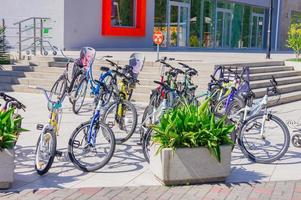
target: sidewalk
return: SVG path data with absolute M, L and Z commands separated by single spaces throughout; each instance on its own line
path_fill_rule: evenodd
M 109 187 L 70 189 L 25 190 L 20 192 L 0 192 L 0 200 L 13 199 L 48 200 L 53 199 L 57 200 L 61 199 L 100 200 L 131 200 L 138 199 L 140 200 L 145 199 L 156 200 L 154 199 L 163 200 L 181 200 L 179 199 L 188 200 L 214 200 L 234 200 L 238 199 L 241 200 L 245 199 L 252 200 L 266 200 L 270 199 L 274 200 L 296 200 L 301 199 L 301 181 L 281 181 L 277 182 L 273 182 L 252 184 L 245 183 L 229 184 L 208 184 L 192 186 L 169 187 L 157 186 L 125 187 Z

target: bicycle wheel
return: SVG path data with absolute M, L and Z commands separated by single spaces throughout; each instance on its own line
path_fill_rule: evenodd
M 152 124 L 153 124 L 152 119 L 153 119 L 151 115 L 152 115 L 153 111 L 153 106 L 149 105 L 145 108 L 145 109 L 142 116 L 141 125 L 139 130 L 140 138 L 140 144 L 142 144 L 143 139 L 146 132 L 145 130 Z
M 84 103 L 84 102 L 86 95 L 88 85 L 88 81 L 84 78 L 85 79 L 82 79 L 75 93 L 74 100 L 73 99 L 73 104 L 72 108 L 74 113 L 77 114 L 78 114 Z
M 259 114 L 253 116 L 246 121 L 242 126 L 239 133 L 238 143 L 242 152 L 246 157 L 255 162 L 260 163 L 266 164 L 271 163 L 281 158 L 287 151 L 289 146 L 290 138 L 289 130 L 283 121 L 279 118 L 271 114 L 268 115 L 264 121 L 264 114 Z M 261 132 L 262 128 L 264 130 L 262 135 Z
M 71 161 L 77 168 L 85 172 L 90 172 L 95 171 L 105 166 L 109 162 L 113 155 L 115 150 L 115 140 L 114 135 L 112 131 L 108 126 L 103 123 L 98 121 L 93 124 L 92 130 L 95 134 L 96 139 L 94 145 L 88 143 L 88 138 L 89 130 L 91 125 L 91 121 L 83 123 L 75 129 L 71 136 L 69 140 L 68 147 L 68 154 Z
M 221 114 L 221 115 L 225 115 L 229 109 L 229 106 L 230 104 L 228 106 L 225 104 L 227 104 L 228 96 L 225 96 L 221 98 L 213 108 L 214 109 L 214 113 Z M 230 103 L 231 103 L 232 103 L 236 106 L 242 108 L 244 105 L 243 101 L 240 97 L 236 96 L 235 95 L 231 101 L 230 99 Z
M 76 92 L 82 79 L 84 79 L 83 73 L 80 69 L 80 71 L 76 72 L 75 76 L 72 79 L 70 83 L 69 89 L 68 90 L 70 104 L 71 102 L 72 104 L 75 97 Z
M 226 112 L 225 114 L 227 115 L 228 119 L 235 123 L 235 124 L 239 124 L 238 123 L 243 121 L 244 113 L 245 112 L 239 112 L 243 107 L 244 109 L 244 105 L 240 103 L 242 102 L 236 101 L 231 101 L 228 107 L 225 112 Z
M 56 150 L 57 142 L 55 133 L 52 131 L 46 130 L 45 132 L 41 134 L 38 140 L 36 148 L 35 157 L 35 169 L 39 175 L 43 175 L 48 172 L 48 171 L 52 165 L 56 152 Z M 43 140 L 42 138 L 43 136 Z
M 137 113 L 136 109 L 132 103 L 128 101 L 117 101 L 112 103 L 104 110 L 103 119 L 102 119 L 104 123 L 109 125 L 109 126 L 113 131 L 116 139 L 116 143 L 122 143 L 128 140 L 133 134 L 136 128 L 137 124 Z
M 153 131 L 150 127 L 146 132 L 143 139 L 142 144 L 142 149 L 145 160 L 149 163 L 150 161 L 150 149 L 151 141 L 151 137 L 153 133 Z
M 49 97 L 51 101 L 55 101 L 59 98 L 62 98 L 66 90 L 67 86 L 67 81 L 63 75 L 61 75 L 56 82 L 55 82 L 50 91 Z M 51 104 L 48 103 L 47 106 L 47 107 L 50 112 L 51 108 Z

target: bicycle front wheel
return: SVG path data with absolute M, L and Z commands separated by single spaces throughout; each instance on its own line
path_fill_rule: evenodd
M 273 162 L 281 158 L 287 151 L 289 146 L 290 140 L 290 136 L 289 131 L 287 127 L 283 121 L 279 118 L 271 114 L 266 115 L 262 114 L 258 114 L 253 116 L 246 121 L 242 126 L 240 130 L 239 135 L 238 142 L 241 150 L 244 155 L 251 160 L 258 163 L 268 164 Z
M 86 95 L 88 85 L 88 81 L 86 79 L 82 79 L 75 93 L 75 94 L 73 102 L 73 112 L 76 114 L 78 114 L 82 107 L 84 103 Z
M 115 150 L 115 140 L 114 135 L 111 129 L 106 125 L 98 121 L 91 126 L 93 126 L 90 130 L 91 124 L 91 120 L 82 124 L 77 128 L 75 130 L 72 134 L 69 140 L 68 150 L 68 154 L 71 161 L 77 168 L 81 170 L 86 172 L 90 172 L 95 171 L 105 166 L 109 162 L 113 155 Z M 94 141 L 92 138 L 89 144 L 88 139 L 89 135 L 96 138 Z M 88 131 L 91 130 L 91 132 Z
M 36 148 L 35 157 L 35 168 L 37 172 L 39 175 L 43 175 L 47 173 L 51 167 L 53 163 L 56 152 L 56 150 L 57 142 L 55 132 L 46 130 L 45 132 L 41 134 L 38 140 Z
M 105 110 L 103 116 L 103 121 L 104 123 L 109 125 L 109 127 L 113 130 L 116 140 L 117 143 L 122 143 L 128 140 L 133 134 L 136 128 L 137 124 L 137 113 L 136 109 L 132 103 L 128 101 L 116 101 L 109 105 Z
M 59 98 L 62 98 L 66 90 L 67 86 L 67 81 L 63 75 L 58 78 L 58 79 L 54 84 L 51 89 L 50 92 L 49 96 L 50 100 L 55 101 Z M 48 103 L 47 106 L 47 107 L 50 112 L 51 108 L 51 104 Z

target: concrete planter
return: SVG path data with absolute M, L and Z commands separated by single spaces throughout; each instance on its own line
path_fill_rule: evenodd
M 293 66 L 295 70 L 300 71 L 301 71 L 301 62 L 287 61 L 285 61 L 285 66 Z
M 14 150 L 12 149 L 8 149 L 10 150 L 4 149 L 6 150 L 0 151 L 0 189 L 9 189 L 14 179 Z
M 230 174 L 231 164 L 231 155 L 232 147 L 231 145 L 223 146 L 221 148 L 221 156 L 222 160 L 220 164 L 217 159 L 210 154 L 207 148 L 184 148 L 178 149 L 174 152 L 170 149 L 163 149 L 162 152 L 155 156 L 158 146 L 156 145 L 152 145 L 150 153 L 150 164 L 151 170 L 154 174 L 163 184 L 167 185 L 171 185 L 192 184 L 210 182 L 225 181 L 226 177 Z

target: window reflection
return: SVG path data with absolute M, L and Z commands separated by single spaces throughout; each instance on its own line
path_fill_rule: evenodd
M 135 12 L 134 14 L 135 8 L 135 0 L 112 0 L 112 7 L 111 20 L 112 26 L 131 27 L 132 27 L 136 24 L 134 24 L 135 20 L 134 21 Z

